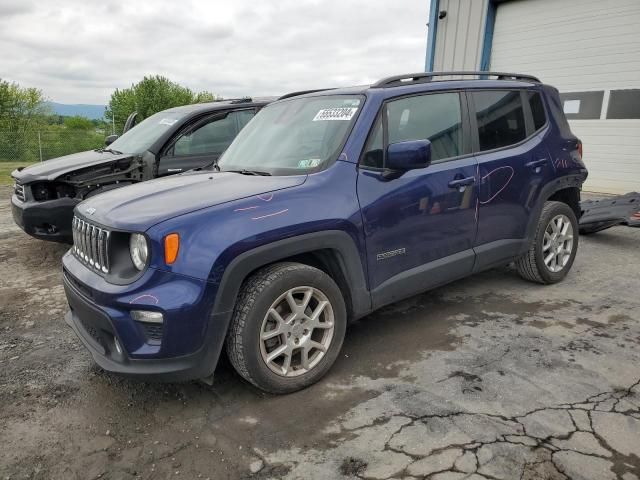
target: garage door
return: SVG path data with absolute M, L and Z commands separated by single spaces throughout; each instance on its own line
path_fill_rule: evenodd
M 599 0 L 514 0 L 500 4 L 497 9 L 491 58 L 491 69 L 497 71 L 511 71 L 535 74 L 544 82 L 555 86 L 560 90 L 573 132 L 583 140 L 585 161 L 591 173 L 584 190 L 611 193 L 624 193 L 640 189 L 640 0 L 613 0 L 606 2 Z

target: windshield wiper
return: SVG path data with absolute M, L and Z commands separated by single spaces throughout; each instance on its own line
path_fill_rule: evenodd
M 227 170 L 228 172 L 237 173 L 245 175 L 266 176 L 271 176 L 271 173 L 263 171 L 253 170 L 241 169 L 243 170 Z
M 114 154 L 119 155 L 123 153 L 123 152 L 109 148 L 100 148 L 95 150 L 93 150 L 100 153 L 104 153 L 105 152 Z
M 213 161 L 203 166 L 192 169 L 191 171 L 200 171 L 212 168 L 217 172 L 220 172 L 220 168 L 216 160 Z

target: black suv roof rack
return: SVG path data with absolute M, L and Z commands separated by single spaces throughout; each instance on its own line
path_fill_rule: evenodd
M 425 72 L 392 76 L 380 80 L 371 86 L 375 88 L 383 88 L 392 87 L 414 82 L 426 82 L 431 81 L 434 77 L 447 76 L 476 76 L 480 79 L 488 79 L 488 77 L 497 77 L 498 80 L 520 80 L 529 81 L 537 83 L 541 83 L 537 77 L 531 75 L 512 73 L 481 71 L 444 71 L 442 72 Z
M 281 100 L 297 96 L 306 94 L 319 92 L 328 90 L 332 90 L 334 88 L 325 88 L 321 89 L 313 89 L 309 90 L 297 91 L 285 94 L 279 97 L 277 100 Z
M 230 104 L 253 103 L 253 99 L 250 97 L 240 97 L 242 98 L 230 99 L 225 99 L 222 101 L 230 101 Z

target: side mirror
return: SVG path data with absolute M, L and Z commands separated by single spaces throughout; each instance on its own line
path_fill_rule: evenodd
M 125 122 L 125 124 L 123 130 L 123 134 L 132 128 L 137 124 L 137 112 L 132 112 L 128 117 Z
M 113 134 L 115 135 L 110 135 L 106 137 L 105 142 L 105 146 L 108 146 L 114 142 L 118 137 L 118 135 L 117 135 Z
M 402 172 L 414 169 L 426 168 L 431 162 L 431 142 L 428 140 L 414 140 L 391 144 L 387 148 L 387 153 L 385 165 L 386 169 L 398 172 Z

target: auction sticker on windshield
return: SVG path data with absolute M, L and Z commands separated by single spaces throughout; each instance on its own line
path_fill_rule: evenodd
M 298 163 L 298 168 L 312 168 L 317 166 L 321 163 L 321 159 L 319 158 L 309 158 L 311 159 L 300 160 Z
M 352 119 L 358 109 L 351 107 L 338 107 L 334 108 L 321 109 L 312 120 L 313 121 L 347 120 L 347 121 Z

